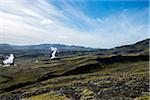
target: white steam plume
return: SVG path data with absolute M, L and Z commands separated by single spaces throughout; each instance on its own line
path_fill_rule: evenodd
M 52 54 L 49 56 L 51 56 L 50 59 L 54 59 L 56 56 L 57 48 L 53 47 L 51 47 Z
M 4 65 L 9 65 L 13 64 L 14 60 L 14 58 L 15 58 L 13 54 L 10 54 L 10 56 L 4 60 L 3 61 Z

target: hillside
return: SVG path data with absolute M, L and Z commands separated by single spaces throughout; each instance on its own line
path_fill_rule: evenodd
M 116 47 L 112 49 L 112 54 L 139 54 L 137 53 L 142 54 L 148 54 L 149 50 L 149 39 L 144 40 L 131 45 L 127 45 L 119 47 Z
M 83 51 L 77 51 L 74 53 L 69 54 L 70 52 L 69 50 L 65 51 L 68 55 L 60 54 L 65 52 L 59 52 L 57 58 L 53 60 L 48 60 L 47 56 L 47 52 L 43 50 L 39 50 L 39 45 L 37 50 L 34 52 L 29 52 L 27 48 L 25 51 L 18 49 L 17 50 L 15 62 L 18 66 L 4 67 L 0 67 L 0 99 L 3 100 L 44 100 L 70 100 L 68 99 L 75 100 L 109 100 L 107 99 L 115 100 L 131 100 L 135 99 L 140 100 L 148 100 L 149 94 L 148 85 L 149 87 L 149 78 L 148 80 L 149 74 L 148 70 L 149 68 L 149 52 L 148 54 L 149 46 L 149 39 L 130 45 L 118 47 L 111 49 L 103 50 L 105 49 L 91 49 L 89 52 L 89 48 Z M 36 48 L 32 49 L 30 47 L 30 51 L 34 50 Z M 8 46 L 7 49 L 12 46 Z M 22 54 L 19 52 L 25 52 Z M 43 52 L 40 54 L 37 52 Z M 7 52 L 6 48 L 4 51 Z M 37 63 L 34 61 L 38 60 Z

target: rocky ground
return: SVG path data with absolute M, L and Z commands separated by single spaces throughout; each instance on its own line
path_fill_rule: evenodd
M 113 64 L 106 67 L 109 67 L 98 72 L 83 74 L 66 76 L 58 77 L 47 80 L 34 84 L 18 89 L 9 92 L 3 93 L 0 96 L 1 100 L 21 100 L 19 99 L 28 100 L 148 100 L 149 98 L 149 79 L 148 66 L 148 62 L 143 61 L 143 62 L 126 63 L 118 64 Z

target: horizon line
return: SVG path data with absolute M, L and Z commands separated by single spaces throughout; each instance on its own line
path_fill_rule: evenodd
M 123 46 L 132 45 L 137 43 L 140 42 L 147 40 L 149 40 L 150 38 L 145 38 L 147 39 L 142 39 L 142 40 L 131 43 L 127 44 L 120 45 L 112 47 L 105 48 L 101 47 L 93 47 L 81 45 L 68 44 L 56 43 L 40 43 L 26 44 L 22 44 L 8 43 L 4 42 L 6 43 L 0 43 L 0 45 L 4 44 L 7 45 L 18 46 L 22 47 L 20 46 L 30 46 L 43 45 L 47 44 L 48 45 L 60 45 L 71 46 L 75 46 L 87 48 L 100 49 L 110 49 Z

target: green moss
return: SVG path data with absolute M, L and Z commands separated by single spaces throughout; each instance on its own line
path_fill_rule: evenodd
M 7 77 L 0 76 L 0 83 L 1 83 L 5 82 L 9 80 Z
M 135 99 L 137 100 L 150 100 L 150 96 L 142 96 L 137 98 Z
M 65 96 L 61 96 L 59 95 L 55 92 L 50 92 L 42 94 L 34 96 L 33 96 L 29 98 L 21 99 L 24 100 L 70 100 Z
M 89 96 L 93 94 L 94 93 L 90 90 L 86 88 L 82 91 L 82 95 L 85 96 Z
M 113 82 L 109 80 L 106 80 L 110 78 L 115 81 L 117 81 L 124 80 L 126 85 L 134 84 L 134 80 L 130 80 L 131 77 L 132 79 L 132 75 L 139 79 L 147 78 L 149 76 L 148 67 L 148 61 L 139 61 L 137 62 L 129 62 L 121 63 L 107 64 L 101 66 L 104 67 L 100 70 L 96 70 L 98 69 L 91 70 L 92 73 L 88 73 L 75 75 L 64 76 L 52 78 L 49 79 L 38 83 L 39 84 L 32 84 L 31 86 L 17 89 L 18 90 L 13 90 L 15 91 L 23 93 L 32 93 L 43 88 L 45 89 L 48 88 L 56 88 L 71 87 L 76 85 L 77 84 L 88 85 L 86 84 L 90 81 L 94 82 L 95 85 L 102 86 L 109 86 Z M 95 63 L 100 63 L 96 60 L 96 56 L 77 56 L 79 57 L 62 58 L 64 59 L 53 61 L 42 61 L 42 60 L 38 63 L 37 64 L 33 63 L 34 64 L 29 63 L 29 65 L 26 61 L 26 65 L 24 64 L 16 67 L 10 68 L 2 68 L 0 71 L 1 74 L 11 76 L 15 79 L 3 84 L 0 83 L 0 87 L 1 89 L 9 87 L 16 84 L 25 82 L 29 81 L 33 81 L 44 75 L 48 73 L 52 73 L 54 75 L 61 75 L 65 72 L 69 70 L 71 70 L 77 67 L 81 67 L 87 65 Z M 49 93 L 40 94 L 36 96 L 27 99 L 32 100 L 37 100 L 42 98 L 42 100 L 60 100 L 58 99 L 63 100 L 68 99 L 64 96 L 61 96 L 56 93 L 48 92 Z M 93 95 L 91 90 L 90 90 L 86 87 L 79 87 L 82 92 L 81 94 L 84 96 Z M 0 77 L 0 81 L 4 81 L 5 79 L 6 78 Z M 9 96 L 13 94 L 10 92 L 8 92 Z M 108 88 L 103 89 L 106 90 L 110 88 Z M 147 96 L 143 97 L 144 98 Z

